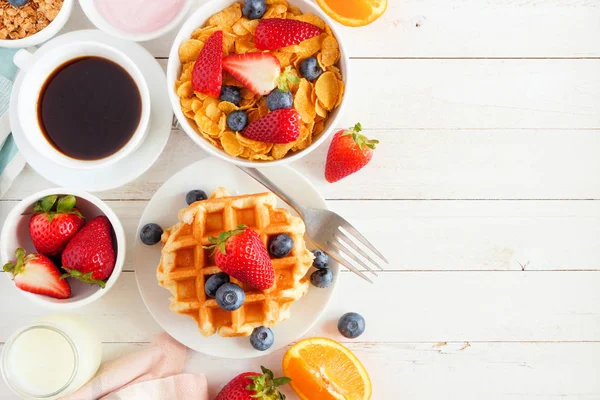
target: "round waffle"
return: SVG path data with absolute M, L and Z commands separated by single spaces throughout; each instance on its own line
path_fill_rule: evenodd
M 305 226 L 301 218 L 292 216 L 287 209 L 276 208 L 276 196 L 271 193 L 265 193 L 230 197 L 226 189 L 218 188 L 208 200 L 196 202 L 179 212 L 179 223 L 164 231 L 162 238 L 163 245 L 160 262 L 157 271 L 157 278 L 160 285 L 168 289 L 172 294 L 170 308 L 174 313 L 190 315 L 195 319 L 202 334 L 209 337 L 215 333 L 225 337 L 248 336 L 258 326 L 272 327 L 277 323 L 290 317 L 290 305 L 308 292 L 309 283 L 306 274 L 315 258 L 307 248 L 304 240 Z M 222 271 L 215 265 L 211 250 L 205 250 L 203 246 L 210 245 L 209 236 L 218 237 L 221 232 L 235 229 L 241 223 L 257 231 L 266 247 L 271 237 L 284 233 L 291 235 L 295 245 L 288 257 L 271 259 L 276 277 L 274 286 L 265 291 L 255 289 L 232 278 L 232 282 L 241 286 L 246 293 L 245 305 L 232 312 L 222 310 L 213 298 L 207 298 L 204 289 L 204 285 L 209 276 Z

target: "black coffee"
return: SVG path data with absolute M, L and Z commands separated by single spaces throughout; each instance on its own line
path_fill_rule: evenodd
M 43 86 L 38 102 L 38 118 L 40 126 L 48 140 L 57 150 L 70 157 L 83 160 L 98 160 L 114 154 L 128 142 L 139 125 L 141 114 L 141 96 L 138 88 L 131 76 L 122 67 L 110 60 L 99 57 L 85 57 L 72 60 L 62 65 L 51 74 Z

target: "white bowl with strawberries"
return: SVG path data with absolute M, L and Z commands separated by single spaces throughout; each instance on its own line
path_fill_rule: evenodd
M 231 0 L 215 0 L 202 4 L 183 24 L 172 45 L 167 68 L 167 82 L 173 110 L 182 128 L 195 143 L 210 154 L 235 164 L 248 167 L 280 165 L 300 159 L 320 145 L 334 132 L 347 102 L 344 96 L 349 79 L 349 59 L 336 26 L 320 8 L 309 0 L 292 0 L 264 5 L 259 9 L 251 10 L 247 2 Z
M 46 307 L 61 310 L 78 308 L 102 297 L 116 282 L 121 272 L 125 257 L 125 236 L 123 228 L 117 216 L 106 204 L 96 197 L 83 191 L 57 188 L 45 190 L 34 194 L 19 202 L 8 214 L 0 234 L 0 258 L 6 277 L 14 282 L 15 288 L 33 301 Z

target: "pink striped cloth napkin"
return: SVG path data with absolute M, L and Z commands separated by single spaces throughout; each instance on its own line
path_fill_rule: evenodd
M 207 383 L 204 375 L 183 373 L 186 353 L 186 347 L 177 342 L 165 333 L 161 333 L 148 348 L 132 354 L 127 355 L 103 365 L 93 379 L 74 393 L 61 398 L 61 400 L 172 400 L 208 400 Z

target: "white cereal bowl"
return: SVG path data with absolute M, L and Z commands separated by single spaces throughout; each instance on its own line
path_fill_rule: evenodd
M 24 295 L 34 302 L 44 307 L 56 310 L 71 310 L 92 303 L 104 295 L 112 288 L 119 277 L 124 263 L 126 251 L 126 242 L 124 230 L 120 221 L 114 212 L 100 199 L 84 191 L 60 188 L 55 188 L 38 192 L 22 200 L 11 210 L 7 216 L 0 234 L 0 265 L 15 261 L 14 251 L 20 247 L 25 249 L 27 254 L 36 252 L 29 235 L 28 226 L 30 215 L 25 213 L 31 213 L 34 205 L 38 200 L 46 196 L 55 194 L 60 195 L 73 195 L 77 198 L 76 206 L 85 217 L 87 221 L 99 215 L 105 215 L 109 220 L 112 226 L 116 243 L 116 260 L 114 269 L 107 281 L 104 290 L 96 285 L 89 285 L 74 279 L 69 279 L 72 294 L 70 298 L 63 300 L 25 292 L 15 287 L 15 291 Z M 4 273 L 6 279 L 11 279 L 11 274 Z
M 111 35 L 118 37 L 122 39 L 140 42 L 151 40 L 162 36 L 181 24 L 181 22 L 187 14 L 191 5 L 191 0 L 185 0 L 183 5 L 178 14 L 166 25 L 153 31 L 137 33 L 127 32 L 117 28 L 105 19 L 103 15 L 99 12 L 94 3 L 94 0 L 81 0 L 80 4 L 88 19 L 99 29 Z
M 40 31 L 30 36 L 20 39 L 10 39 L 0 40 L 0 47 L 11 48 L 24 48 L 38 45 L 50 39 L 58 33 L 63 28 L 70 16 L 73 8 L 74 0 L 64 0 L 63 4 L 59 12 L 53 21 L 46 27 Z
M 182 128 L 195 143 L 211 155 L 240 166 L 251 167 L 265 167 L 290 163 L 304 157 L 324 142 L 334 131 L 346 105 L 349 91 L 349 59 L 339 30 L 332 20 L 315 4 L 307 0 L 288 0 L 288 3 L 297 7 L 304 13 L 314 14 L 322 19 L 331 29 L 339 43 L 340 51 L 340 68 L 346 89 L 346 93 L 339 107 L 330 114 L 325 125 L 325 129 L 315 141 L 307 148 L 287 156 L 280 160 L 266 161 L 251 161 L 231 156 L 222 150 L 214 146 L 199 134 L 197 130 L 184 115 L 181 109 L 180 100 L 176 93 L 175 84 L 181 72 L 182 64 L 179 59 L 178 52 L 180 45 L 191 37 L 192 32 L 205 24 L 212 15 L 234 4 L 236 0 L 212 0 L 205 3 L 189 16 L 175 38 L 169 55 L 167 70 L 167 81 L 169 95 L 174 112 Z

